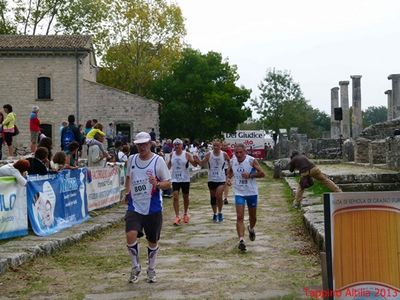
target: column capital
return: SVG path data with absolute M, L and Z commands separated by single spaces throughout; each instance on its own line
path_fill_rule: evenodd
M 393 94 L 392 93 L 392 90 L 386 90 L 384 93 L 384 94 L 389 95 Z
M 351 75 L 350 78 L 353 79 L 359 79 L 363 76 L 361 75 Z
M 349 85 L 349 81 L 339 81 L 339 84 L 340 86 L 345 85 Z
M 400 74 L 392 74 L 388 76 L 389 81 L 390 80 L 395 79 L 400 79 Z
M 331 88 L 331 91 L 335 91 L 339 90 L 339 87 L 335 87 Z

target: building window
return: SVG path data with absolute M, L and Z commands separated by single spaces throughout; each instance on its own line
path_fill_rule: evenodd
M 120 140 L 124 142 L 128 142 L 128 144 L 131 140 L 131 125 L 128 123 L 117 123 L 116 126 L 116 140 Z
M 38 99 L 43 100 L 50 100 L 51 98 L 51 82 L 49 77 L 39 77 L 38 80 Z

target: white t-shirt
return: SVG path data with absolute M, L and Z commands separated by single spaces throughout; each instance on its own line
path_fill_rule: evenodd
M 238 161 L 235 155 L 231 158 L 231 164 L 234 177 L 233 190 L 235 195 L 242 196 L 247 196 L 258 195 L 258 189 L 255 178 L 250 178 L 246 179 L 242 177 L 242 173 L 246 172 L 250 174 L 255 172 L 255 169 L 252 167 L 254 159 L 251 155 L 246 155 L 245 159 L 241 162 Z
M 225 155 L 224 157 L 225 152 L 221 151 L 219 155 L 215 155 L 213 151 L 211 151 L 208 163 L 209 168 L 208 173 L 208 181 L 211 182 L 224 182 L 226 181 L 225 168 L 226 161 L 225 160 Z
M 175 151 L 172 153 L 171 160 L 171 172 L 172 182 L 190 182 L 190 177 L 188 169 L 189 163 L 186 156 L 186 151 L 182 151 L 181 155 L 177 155 Z
M 149 181 L 149 176 L 155 176 L 160 181 L 170 180 L 171 176 L 166 164 L 162 157 L 158 156 L 157 154 L 153 154 L 149 159 L 144 161 L 140 159 L 138 154 L 129 156 L 127 167 L 127 176 L 129 176 L 130 184 L 130 192 L 131 196 L 128 202 L 128 210 L 136 212 L 143 215 L 148 215 L 162 211 L 162 195 L 161 190 L 155 189 Z
M 14 167 L 12 163 L 0 167 L 0 177 L 3 176 L 12 176 L 16 178 L 18 184 L 25 186 L 27 181 L 21 174 L 19 170 Z
M 128 158 L 126 154 L 124 152 L 120 151 L 118 153 L 118 161 L 121 162 L 125 162 L 129 159 Z

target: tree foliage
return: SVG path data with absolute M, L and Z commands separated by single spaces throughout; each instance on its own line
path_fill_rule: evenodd
M 103 58 L 103 67 L 98 76 L 98 81 L 117 88 L 141 95 L 147 95 L 147 89 L 152 81 L 166 74 L 173 63 L 179 59 L 182 48 L 185 31 L 183 19 L 180 8 L 174 4 L 169 4 L 164 0 L 151 1 L 147 0 L 118 0 L 113 5 L 112 14 L 115 34 L 111 35 L 110 41 L 111 45 Z
M 364 128 L 374 124 L 383 122 L 387 121 L 387 108 L 384 106 L 374 107 L 376 106 L 371 106 L 366 109 L 363 113 L 363 126 Z
M 304 97 L 298 83 L 295 83 L 290 73 L 282 71 L 268 70 L 264 79 L 259 85 L 260 94 L 259 98 L 252 99 L 251 105 L 260 116 L 265 125 L 265 128 L 278 132 L 280 128 L 288 129 L 292 127 L 298 127 L 300 132 L 305 133 L 311 138 L 320 137 L 323 131 L 329 130 L 329 117 L 324 113 L 316 109 L 312 108 Z
M 161 102 L 162 107 L 160 118 L 161 136 L 176 137 L 188 137 L 192 139 L 210 139 L 216 136 L 220 136 L 222 132 L 232 132 L 236 130 L 237 125 L 247 119 L 251 115 L 250 110 L 244 107 L 244 103 L 249 99 L 251 91 L 243 87 L 236 86 L 236 82 L 239 78 L 236 67 L 223 60 L 221 54 L 214 52 L 204 54 L 192 49 L 185 49 L 180 60 L 174 65 L 170 74 L 154 83 L 152 90 L 153 97 Z

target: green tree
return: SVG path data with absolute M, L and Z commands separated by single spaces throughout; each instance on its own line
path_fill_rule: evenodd
M 166 0 L 118 0 L 113 5 L 112 11 L 114 30 L 110 40 L 111 45 L 103 58 L 103 68 L 99 71 L 98 81 L 117 88 L 141 95 L 147 95 L 148 88 L 152 81 L 168 73 L 173 63 L 179 59 L 182 48 L 185 31 L 181 9 L 175 4 L 168 4 Z
M 371 106 L 366 109 L 363 113 L 363 126 L 364 128 L 374 124 L 383 122 L 387 121 L 387 108 L 384 106 L 374 107 L 376 106 Z
M 152 93 L 154 99 L 159 100 L 162 106 L 160 118 L 161 136 L 176 137 L 188 137 L 192 139 L 210 139 L 216 136 L 220 136 L 222 132 L 234 132 L 238 124 L 245 121 L 251 114 L 250 109 L 244 107 L 244 103 L 250 98 L 251 90 L 236 86 L 236 82 L 239 78 L 236 66 L 230 65 L 227 60 L 223 60 L 221 54 L 214 52 L 203 54 L 196 50 L 190 49 L 185 49 L 182 58 L 174 65 L 170 74 L 154 83 Z
M 7 15 L 9 14 L 9 9 L 7 5 L 7 0 L 0 0 L 0 34 L 15 34 L 16 32 L 16 27 L 8 17 Z
M 261 92 L 259 98 L 251 99 L 251 105 L 260 116 L 266 128 L 270 129 L 276 132 L 281 128 L 289 129 L 291 127 L 298 127 L 300 132 L 307 134 L 311 138 L 320 137 L 322 132 L 326 130 L 328 116 L 316 109 L 312 108 L 304 97 L 298 83 L 295 83 L 290 73 L 282 71 L 268 70 L 264 79 L 258 86 Z

